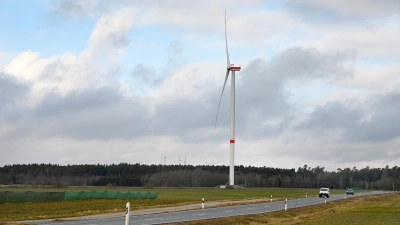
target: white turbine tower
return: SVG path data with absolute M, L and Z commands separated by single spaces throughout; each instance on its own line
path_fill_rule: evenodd
M 235 66 L 234 64 L 230 64 L 228 49 L 226 30 L 226 10 L 225 13 L 225 33 L 226 49 L 227 65 L 227 69 L 224 83 L 220 99 L 216 116 L 215 129 L 219 110 L 223 94 L 226 84 L 230 72 L 232 72 L 231 79 L 231 103 L 230 112 L 231 116 L 230 133 L 230 159 L 229 180 L 229 185 L 234 185 L 234 153 L 235 147 L 234 149 L 235 139 L 235 72 L 241 70 L 241 66 Z

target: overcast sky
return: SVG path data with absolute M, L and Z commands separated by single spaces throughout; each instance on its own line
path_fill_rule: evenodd
M 320 166 L 332 171 L 338 168 L 400 166 L 400 0 L 340 0 L 332 1 L 310 0 L 286 1 L 219 1 L 211 0 L 197 1 L 177 0 L 173 1 L 73 0 L 36 0 L 28 1 L 2 0 L 0 4 L 0 165 L 23 163 L 84 164 L 109 164 L 122 162 L 148 164 L 166 163 L 171 164 L 187 163 L 193 165 L 229 165 L 230 113 L 230 79 L 223 95 L 216 131 L 214 123 L 226 71 L 224 15 L 226 9 L 228 42 L 231 63 L 242 66 L 242 70 L 236 73 L 236 142 L 235 165 L 298 168 L 306 164 L 312 167 Z

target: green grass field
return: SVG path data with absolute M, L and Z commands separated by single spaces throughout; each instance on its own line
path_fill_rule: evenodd
M 131 210 L 183 205 L 184 204 L 199 203 L 203 197 L 206 202 L 219 201 L 231 201 L 247 199 L 269 198 L 272 194 L 274 201 L 278 200 L 289 199 L 304 197 L 307 192 L 309 197 L 318 195 L 318 189 L 283 189 L 263 188 L 230 189 L 208 188 L 167 188 L 153 189 L 131 188 L 120 188 L 108 189 L 104 187 L 91 187 L 83 188 L 79 188 L 55 189 L 49 188 L 18 188 L 14 189 L 6 188 L 1 188 L 0 191 L 15 191 L 13 192 L 36 191 L 54 192 L 61 191 L 89 191 L 93 190 L 102 191 L 106 190 L 111 191 L 123 191 L 158 192 L 158 199 L 150 200 L 130 200 L 131 204 Z M 51 219 L 81 216 L 125 211 L 126 200 L 84 200 L 80 201 L 70 201 L 46 203 L 22 203 L 0 204 L 0 221 L 4 222 L 43 219 Z M 344 194 L 345 190 L 331 190 L 331 194 Z

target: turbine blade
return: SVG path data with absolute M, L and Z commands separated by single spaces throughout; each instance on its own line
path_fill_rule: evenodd
M 227 38 L 226 27 L 226 9 L 225 11 L 225 33 L 226 45 L 226 49 L 227 63 L 227 68 L 230 68 L 230 62 L 228 50 Z
M 229 74 L 230 70 L 227 70 L 225 79 L 221 95 L 217 111 L 215 123 L 215 129 L 213 130 L 216 130 L 216 126 L 218 115 L 219 110 L 222 98 L 226 84 Z

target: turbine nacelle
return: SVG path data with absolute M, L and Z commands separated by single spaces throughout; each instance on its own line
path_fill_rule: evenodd
M 241 70 L 241 66 L 237 66 L 233 64 L 231 64 L 231 65 L 228 69 L 228 70 L 235 71 L 240 71 Z

